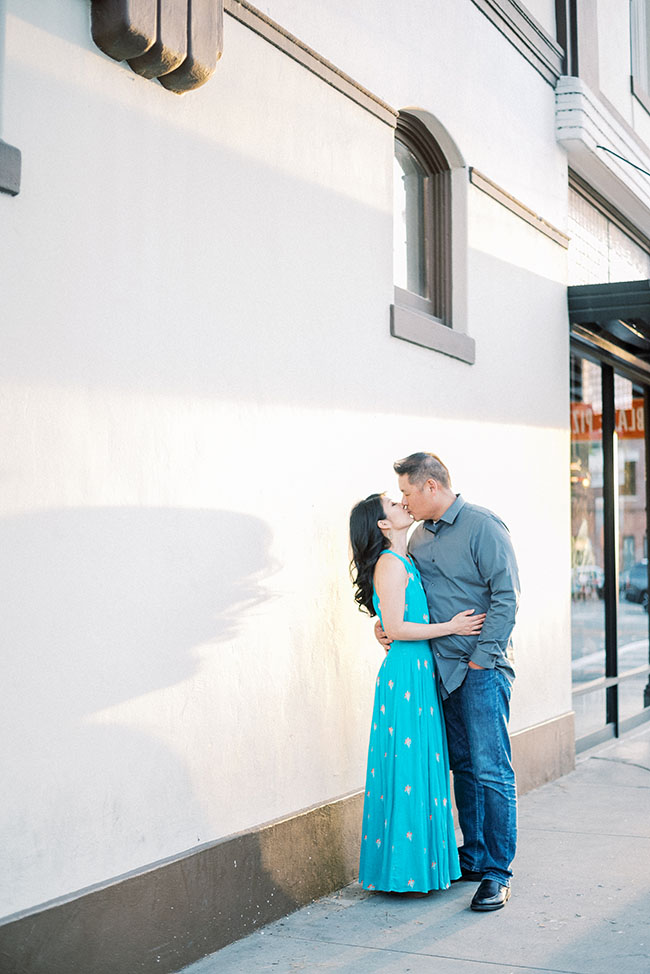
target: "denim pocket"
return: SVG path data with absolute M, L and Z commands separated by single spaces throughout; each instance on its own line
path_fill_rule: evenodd
M 479 669 L 468 666 L 468 674 L 477 675 L 495 673 L 494 669 L 490 668 L 479 668 Z

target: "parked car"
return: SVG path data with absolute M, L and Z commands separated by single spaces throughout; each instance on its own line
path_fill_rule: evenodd
M 642 604 L 645 610 L 648 611 L 648 559 L 646 558 L 638 562 L 630 568 L 626 574 L 624 586 L 624 596 L 627 601 Z

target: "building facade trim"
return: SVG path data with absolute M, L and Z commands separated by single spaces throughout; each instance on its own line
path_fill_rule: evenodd
M 334 65 L 245 0 L 224 0 L 224 11 L 330 85 L 384 122 L 392 127 L 396 125 L 397 111 L 384 102 Z
M 549 84 L 554 85 L 562 74 L 564 61 L 564 51 L 528 11 L 524 5 L 512 0 L 471 0 L 474 4 L 494 25 L 511 44 L 515 47 Z
M 566 150 L 571 169 L 593 187 L 635 225 L 644 230 L 650 227 L 650 177 L 633 166 L 650 171 L 650 154 L 579 77 L 561 77 L 556 89 L 556 139 Z M 634 166 L 628 165 L 623 159 L 629 160 Z
M 292 816 L 203 846 L 100 885 L 6 919 L 0 926 L 0 952 L 7 969 L 27 974 L 66 974 L 76 970 L 104 974 L 170 974 L 320 897 L 353 881 L 357 874 L 363 800 L 362 790 Z M 568 712 L 512 735 L 513 757 L 520 795 L 571 771 L 575 766 L 574 715 Z
M 18 195 L 20 190 L 21 174 L 21 153 L 19 149 L 0 140 L 0 192 L 14 196 Z
M 473 185 L 499 203 L 511 212 L 545 235 L 565 249 L 569 247 L 569 237 L 563 232 L 544 219 L 476 169 L 470 167 L 470 180 Z

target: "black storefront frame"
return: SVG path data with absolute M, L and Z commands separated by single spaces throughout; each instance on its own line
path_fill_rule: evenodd
M 572 327 L 571 352 L 601 366 L 602 401 L 603 495 L 604 596 L 605 610 L 605 676 L 588 682 L 572 690 L 572 698 L 605 690 L 605 727 L 576 740 L 576 752 L 583 751 L 611 738 L 617 737 L 650 719 L 650 663 L 626 672 L 621 678 L 618 673 L 618 578 L 616 570 L 616 547 L 617 543 L 615 497 L 616 497 L 614 439 L 616 420 L 614 377 L 617 373 L 641 386 L 644 393 L 644 444 L 646 459 L 645 495 L 646 505 L 646 537 L 650 538 L 648 530 L 650 519 L 650 382 L 650 366 L 635 356 L 623 352 L 604 337 L 596 335 L 576 324 Z M 644 710 L 620 721 L 618 701 L 618 688 L 620 684 L 644 673 L 649 676 L 644 692 Z M 650 612 L 648 612 L 648 635 L 650 647 Z M 650 573 L 650 556 L 648 567 Z

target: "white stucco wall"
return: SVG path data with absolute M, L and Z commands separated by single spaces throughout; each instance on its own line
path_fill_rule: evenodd
M 633 119 L 630 80 L 632 73 L 630 23 L 630 0 L 597 0 L 598 69 L 600 90 L 630 125 Z
M 415 0 L 398 8 L 386 0 L 360 0 L 352 6 L 344 0 L 328 0 L 324 4 L 305 3 L 300 0 L 266 0 L 261 9 L 395 108 L 420 107 L 433 113 L 450 132 L 468 162 L 549 221 L 561 226 L 566 217 L 566 159 L 555 140 L 554 90 L 470 0 Z
M 356 612 L 347 575 L 347 517 L 352 502 L 374 489 L 394 489 L 391 461 L 416 449 L 434 449 L 448 461 L 457 488 L 469 499 L 495 509 L 510 526 L 521 563 L 524 592 L 517 635 L 519 670 L 512 729 L 520 729 L 570 710 L 568 625 L 567 352 L 563 250 L 476 189 L 469 190 L 469 330 L 478 343 L 475 367 L 390 338 L 387 315 L 392 296 L 392 130 L 227 16 L 224 59 L 208 86 L 180 99 L 107 59 L 91 44 L 86 0 L 7 0 L 3 136 L 23 150 L 23 186 L 16 200 L 0 195 L 0 273 L 3 305 L 1 538 L 8 698 L 2 709 L 6 793 L 0 834 L 3 844 L 2 916 L 361 787 L 375 670 L 382 659 L 369 622 Z M 446 51 L 459 37 L 445 21 L 433 35 L 439 57 L 377 58 L 379 36 L 355 47 L 341 5 L 337 31 L 320 21 L 304 39 L 397 107 L 413 105 L 438 112 L 469 162 L 553 221 L 561 223 L 566 170 L 553 140 L 553 92 L 468 2 L 456 16 L 479 18 L 483 34 L 460 85 Z M 476 95 L 484 41 L 498 48 L 495 83 L 507 92 Z

